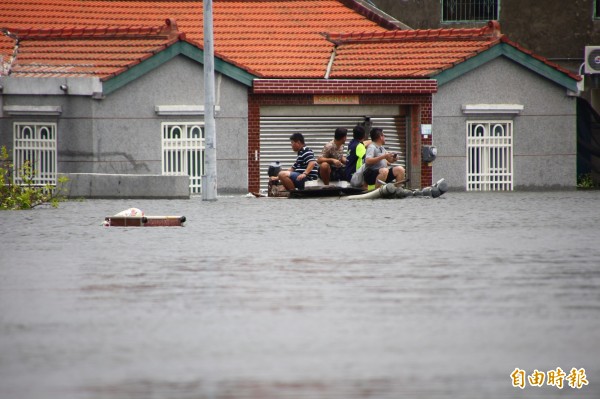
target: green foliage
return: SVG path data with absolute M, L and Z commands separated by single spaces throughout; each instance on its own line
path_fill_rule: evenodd
M 598 188 L 598 186 L 594 181 L 591 174 L 587 173 L 588 174 L 583 174 L 578 176 L 578 180 L 577 185 L 578 188 Z
M 9 155 L 5 145 L 0 148 L 0 210 L 8 210 L 29 209 L 42 204 L 49 204 L 56 208 L 60 202 L 65 200 L 64 196 L 52 185 L 48 184 L 43 186 L 35 185 L 34 180 L 36 172 L 30 163 L 26 162 L 20 169 L 18 175 L 18 179 L 13 173 L 13 168 L 14 164 L 9 160 Z M 65 177 L 59 177 L 58 182 L 62 184 L 69 180 Z

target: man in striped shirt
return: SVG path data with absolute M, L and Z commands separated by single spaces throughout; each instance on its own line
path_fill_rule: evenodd
M 296 188 L 300 190 L 304 189 L 305 183 L 307 181 L 318 179 L 318 166 L 313 151 L 309 148 L 305 146 L 304 138 L 301 133 L 295 133 L 291 135 L 290 140 L 292 149 L 298 153 L 296 161 L 292 167 L 286 171 L 281 171 L 278 176 L 279 179 L 287 190 L 293 190 Z

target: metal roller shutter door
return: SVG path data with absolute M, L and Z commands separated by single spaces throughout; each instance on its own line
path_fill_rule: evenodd
M 306 116 L 262 116 L 260 122 L 260 189 L 266 189 L 268 182 L 268 166 L 277 160 L 281 163 L 282 169 L 286 169 L 293 165 L 297 155 L 291 150 L 289 138 L 292 133 L 299 132 L 304 135 L 306 145 L 314 151 L 316 158 L 320 155 L 323 146 L 333 138 L 334 132 L 337 127 L 344 127 L 348 129 L 348 137 L 345 148 L 347 152 L 347 145 L 352 138 L 352 129 L 355 125 L 364 121 L 364 117 Z M 398 152 L 402 155 L 395 164 L 406 165 L 407 148 L 404 116 L 391 116 L 389 117 L 371 117 L 372 126 L 383 128 L 386 138 L 386 149 L 390 152 Z

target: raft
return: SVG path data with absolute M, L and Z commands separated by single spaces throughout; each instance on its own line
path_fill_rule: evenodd
M 402 187 L 409 181 L 407 180 L 386 184 L 380 181 L 382 185 L 378 188 L 370 191 L 348 185 L 343 182 L 339 185 L 333 185 L 325 186 L 317 184 L 307 184 L 304 190 L 286 190 L 278 182 L 272 181 L 269 182 L 268 193 L 268 197 L 291 198 L 309 198 L 332 197 L 340 197 L 347 200 L 380 199 L 388 199 L 393 198 L 400 199 L 412 197 L 423 197 L 438 198 L 449 190 L 444 177 L 431 186 L 425 187 L 421 189 L 409 189 Z M 257 197 L 263 196 L 259 194 L 251 194 Z
M 105 226 L 110 227 L 160 227 L 165 226 L 178 227 L 183 226 L 186 220 L 186 216 L 107 216 L 105 219 Z
M 320 178 L 306 183 L 305 188 L 301 190 L 294 190 L 288 191 L 277 181 L 269 180 L 267 193 L 268 197 L 289 198 L 310 198 L 333 197 L 337 197 L 353 195 L 364 193 L 364 189 L 351 186 L 347 181 L 334 181 L 330 182 L 330 185 L 325 186 Z M 252 193 L 254 196 L 259 197 L 263 195 Z
M 186 220 L 186 216 L 146 216 L 143 211 L 137 208 L 129 208 L 114 215 L 105 217 L 103 225 L 107 227 L 148 227 L 171 226 L 182 226 Z
M 365 192 L 362 188 L 350 187 L 328 186 L 318 186 L 314 187 L 308 187 L 303 190 L 297 190 L 289 191 L 289 198 L 308 198 L 331 197 L 336 197 L 360 194 Z

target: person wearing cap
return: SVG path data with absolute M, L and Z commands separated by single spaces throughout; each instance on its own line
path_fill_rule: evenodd
M 293 133 L 290 137 L 290 142 L 292 149 L 298 153 L 295 163 L 288 170 L 279 172 L 278 177 L 280 181 L 287 190 L 304 189 L 305 183 L 307 181 L 316 180 L 318 177 L 318 166 L 313 151 L 305 145 L 304 136 L 300 133 Z

